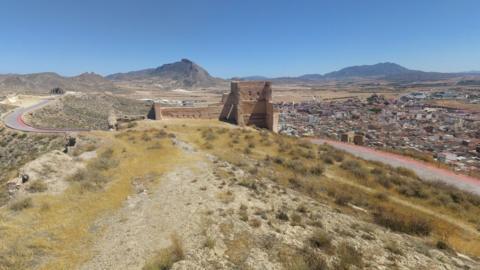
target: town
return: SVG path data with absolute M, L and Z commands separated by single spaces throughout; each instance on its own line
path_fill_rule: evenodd
M 415 92 L 395 98 L 386 98 L 381 95 L 373 94 L 366 99 L 352 98 L 331 100 L 311 101 L 297 104 L 291 103 L 282 103 L 278 105 L 281 112 L 279 125 L 281 133 L 294 136 L 313 136 L 332 139 L 399 153 L 431 162 L 447 164 L 460 172 L 477 175 L 480 171 L 480 111 L 476 110 L 440 105 L 445 100 L 454 100 L 460 103 L 469 105 L 478 104 L 480 99 L 477 89 L 458 91 L 443 91 Z

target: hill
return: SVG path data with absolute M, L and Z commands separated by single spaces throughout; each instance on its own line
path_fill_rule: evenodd
M 25 116 L 25 121 L 35 127 L 44 128 L 90 129 L 108 130 L 109 126 L 108 118 L 112 115 L 118 118 L 132 116 L 146 116 L 151 107 L 151 104 L 136 100 L 120 97 L 115 95 L 101 94 L 80 94 L 72 95 L 68 94 L 63 96 L 59 99 Z
M 479 235 L 477 230 L 480 199 L 470 194 L 451 188 L 422 181 L 411 171 L 362 160 L 326 145 L 316 145 L 297 139 L 248 128 L 240 128 L 216 121 L 196 120 L 141 121 L 137 126 L 123 131 L 83 133 L 77 137 L 77 144 L 66 153 L 49 149 L 63 149 L 48 138 L 37 139 L 36 146 L 51 145 L 23 162 L 9 168 L 9 176 L 14 177 L 20 172 L 30 175 L 28 182 L 20 184 L 0 209 L 2 229 L 0 252 L 0 269 L 279 269 L 478 269 Z M 6 150 L 15 149 L 15 142 L 26 137 L 7 133 Z M 18 158 L 23 152 L 17 151 L 8 158 Z
M 105 77 L 115 82 L 127 82 L 149 84 L 158 86 L 165 89 L 185 88 L 206 87 L 211 87 L 222 83 L 223 80 L 213 77 L 202 67 L 188 59 L 181 59 L 183 60 L 173 63 L 165 64 L 159 67 L 124 73 L 113 74 Z
M 372 65 L 355 66 L 344 68 L 338 71 L 331 72 L 324 75 L 323 77 L 329 79 L 337 79 L 353 77 L 382 77 L 391 75 L 395 75 L 408 73 L 413 71 L 410 70 L 397 64 L 393 63 L 385 62 L 387 63 L 380 63 Z
M 64 77 L 57 74 L 49 72 L 50 73 L 20 74 L 12 74 L 0 75 L 0 92 L 7 93 L 45 94 L 48 94 L 51 89 L 58 87 L 66 91 L 93 92 L 118 91 L 117 87 L 110 81 L 95 73 L 85 73 L 78 76 L 70 77 Z
M 266 79 L 281 83 L 283 82 L 292 83 L 308 83 L 325 81 L 330 80 L 338 81 L 347 80 L 365 79 L 382 80 L 398 83 L 409 83 L 427 81 L 434 81 L 445 80 L 453 78 L 461 78 L 465 76 L 471 76 L 476 74 L 472 73 L 451 73 L 427 72 L 409 69 L 394 63 L 387 62 L 370 65 L 364 65 L 347 67 L 342 69 L 324 74 L 307 74 L 296 77 L 267 78 L 260 76 L 252 76 L 243 78 L 241 79 L 258 78 Z

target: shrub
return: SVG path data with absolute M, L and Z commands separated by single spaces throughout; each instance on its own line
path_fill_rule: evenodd
M 290 160 L 283 164 L 287 168 L 303 175 L 307 174 L 308 170 L 302 162 L 295 160 Z
M 361 163 L 355 160 L 346 160 L 348 161 L 343 161 L 341 165 L 339 166 L 343 169 L 349 172 L 356 177 L 360 179 L 364 179 L 367 178 L 368 174 L 368 171 L 363 167 Z
M 255 228 L 256 228 L 260 227 L 262 223 L 260 219 L 256 218 L 252 218 L 254 219 L 251 219 L 249 223 L 250 225 L 251 226 Z
M 288 221 L 289 219 L 288 215 L 283 211 L 279 211 L 278 213 L 277 211 L 276 217 L 277 219 L 285 221 Z
M 361 269 L 363 266 L 363 255 L 361 251 L 350 244 L 346 242 L 342 242 L 339 246 L 337 250 L 337 255 L 339 259 L 338 267 L 336 268 L 339 269 L 346 270 L 351 269 L 351 266 L 356 266 Z
M 47 190 L 48 188 L 48 187 L 45 183 L 45 182 L 38 180 L 39 181 L 32 182 L 28 188 L 28 191 L 33 192 L 43 192 Z
M 20 199 L 14 202 L 10 205 L 10 209 L 14 211 L 20 211 L 33 207 L 33 202 L 31 198 L 29 197 L 21 199 Z
M 392 253 L 399 255 L 403 255 L 403 251 L 400 248 L 399 244 L 396 242 L 392 241 L 388 241 L 385 245 L 385 249 L 391 252 Z
M 292 269 L 299 269 L 318 270 L 324 270 L 329 269 L 328 265 L 323 257 L 315 253 L 312 249 L 306 248 L 305 248 L 300 251 L 300 253 L 302 257 L 302 261 L 305 262 L 306 268 L 289 268 Z
M 171 238 L 172 243 L 170 247 L 165 249 L 160 250 L 159 252 L 153 260 L 145 265 L 142 269 L 145 270 L 166 270 L 171 269 L 174 263 L 183 259 L 184 257 L 184 253 L 183 248 L 181 243 L 176 235 L 172 235 Z
M 207 141 L 212 141 L 216 139 L 217 137 L 213 131 L 212 129 L 206 129 L 202 131 L 202 137 Z
M 322 159 L 324 163 L 332 165 L 330 164 L 334 164 L 334 161 L 331 157 L 327 156 L 323 156 Z
M 403 195 L 409 197 L 414 197 L 423 199 L 428 198 L 428 194 L 424 189 L 421 184 L 417 183 L 407 183 L 402 186 L 398 188 L 398 192 Z
M 353 197 L 344 191 L 335 191 L 334 190 L 333 195 L 335 198 L 335 203 L 339 205 L 344 206 L 351 202 Z
M 281 164 L 280 165 L 284 164 L 285 160 L 283 157 L 277 156 L 275 157 L 273 157 L 273 161 L 277 164 Z
M 438 240 L 436 244 L 436 248 L 442 250 L 449 250 L 451 249 L 449 245 L 444 241 L 440 240 Z
M 322 230 L 318 229 L 313 234 L 308 240 L 308 244 L 309 243 L 311 247 L 316 248 L 323 249 L 327 249 L 331 248 L 332 237 L 326 232 Z
M 384 187 L 384 188 L 389 189 L 392 185 L 390 179 L 382 175 L 376 175 L 375 177 L 375 181 Z
M 395 169 L 397 173 L 403 176 L 413 178 L 418 178 L 418 177 L 415 172 L 409 169 L 402 167 L 398 167 Z
M 302 218 L 299 214 L 295 213 L 291 215 L 291 225 L 294 226 L 301 226 L 302 224 Z
M 377 224 L 390 229 L 394 231 L 401 232 L 414 235 L 419 235 L 426 236 L 430 234 L 432 230 L 432 227 L 429 221 L 417 216 L 407 215 L 397 213 L 391 210 L 379 209 L 373 213 L 374 220 Z
M 323 166 L 324 165 L 318 164 L 313 166 L 312 166 L 309 171 L 310 171 L 310 174 L 315 175 L 321 175 L 323 174 L 325 170 Z
M 207 237 L 204 244 L 204 247 L 211 249 L 213 249 L 215 246 L 216 242 L 213 238 L 209 237 Z

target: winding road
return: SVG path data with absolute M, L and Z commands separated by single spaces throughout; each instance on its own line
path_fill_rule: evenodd
M 11 112 L 4 116 L 3 121 L 6 126 L 12 129 L 25 132 L 44 133 L 65 133 L 70 132 L 87 131 L 85 130 L 66 129 L 48 128 L 39 128 L 28 125 L 23 119 L 23 115 L 38 109 L 46 105 L 55 99 L 49 98 L 51 99 L 45 99 L 34 105 L 27 107 L 20 107 L 15 109 Z
M 400 155 L 376 150 L 372 148 L 350 144 L 332 140 L 320 139 L 308 139 L 315 144 L 327 144 L 356 156 L 368 160 L 381 162 L 396 167 L 405 167 L 415 172 L 421 178 L 428 181 L 439 181 L 454 186 L 458 188 L 475 194 L 480 195 L 480 179 L 460 174 L 457 174 L 449 170 L 436 167 L 433 165 Z

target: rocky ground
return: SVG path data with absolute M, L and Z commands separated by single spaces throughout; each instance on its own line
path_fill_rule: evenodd
M 0 125 L 0 205 L 4 204 L 7 197 L 7 193 L 6 182 L 12 177 L 18 175 L 20 167 L 33 160 L 53 150 L 61 150 L 64 144 L 64 139 L 62 136 L 52 135 L 41 135 L 22 133 L 11 131 Z
M 0 269 L 428 269 L 479 269 L 478 262 L 449 248 L 430 244 L 427 237 L 396 232 L 362 218 L 368 210 L 353 202 L 338 204 L 312 196 L 291 185 L 285 185 L 275 178 L 276 168 L 259 162 L 248 151 L 235 153 L 241 163 L 233 162 L 219 155 L 200 139 L 214 136 L 198 127 L 177 123 L 145 122 L 135 129 L 114 133 L 98 132 L 87 136 L 91 139 L 69 154 L 50 152 L 26 164 L 23 169 L 30 171 L 34 179 L 42 179 L 48 189 L 34 192 L 26 186 L 20 196 L 32 199 L 23 211 L 16 203 L 0 209 L 0 228 L 4 229 L 0 251 Z M 221 126 L 215 142 L 219 144 L 219 134 L 225 134 L 231 126 L 218 123 L 208 124 Z M 59 167 L 35 176 L 38 170 L 59 162 L 64 163 Z M 97 150 L 87 145 L 96 139 L 102 142 Z M 256 166 L 262 166 L 268 173 L 258 173 Z M 253 136 L 256 131 L 249 131 L 240 135 Z

